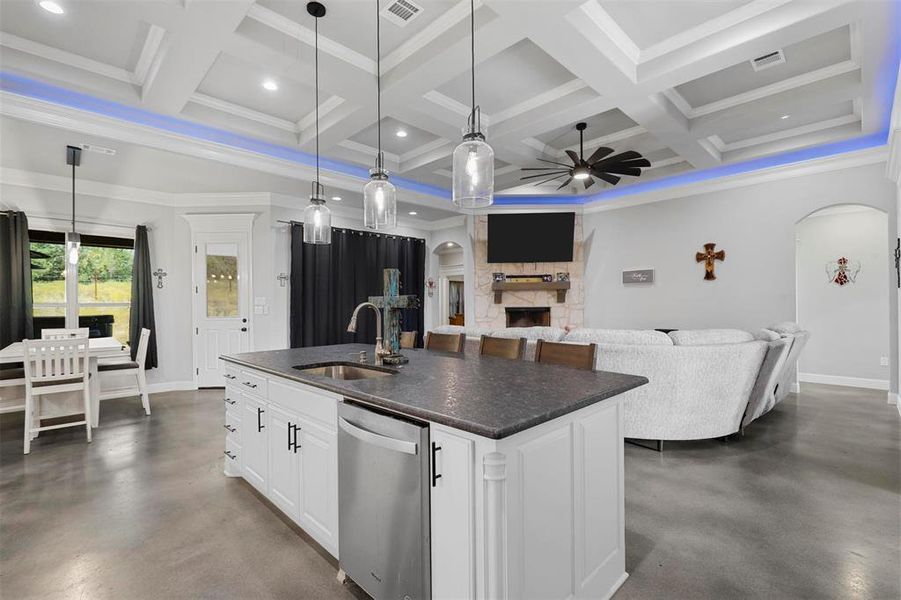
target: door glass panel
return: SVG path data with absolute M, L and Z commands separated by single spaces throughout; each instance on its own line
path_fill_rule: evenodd
M 238 249 L 236 244 L 208 244 L 206 248 L 206 293 L 207 317 L 238 317 L 240 313 L 238 283 Z

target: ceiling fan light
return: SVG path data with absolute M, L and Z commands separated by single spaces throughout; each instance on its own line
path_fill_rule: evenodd
M 468 134 L 463 141 L 455 150 L 453 156 L 453 203 L 459 207 L 469 209 L 483 208 L 493 204 L 494 178 L 494 151 L 484 140 L 481 134 Z
M 364 226 L 372 230 L 389 229 L 396 227 L 397 221 L 396 209 L 397 205 L 396 198 L 396 187 L 389 181 L 387 171 L 378 167 L 370 170 L 370 180 L 363 188 L 364 198 Z
M 572 173 L 573 178 L 577 180 L 585 180 L 589 178 L 590 174 L 588 168 L 583 166 L 579 166 L 574 169 Z

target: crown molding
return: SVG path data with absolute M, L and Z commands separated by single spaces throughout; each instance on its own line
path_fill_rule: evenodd
M 649 191 L 605 201 L 602 197 L 585 204 L 584 213 L 593 213 L 619 209 L 743 187 L 782 180 L 885 162 L 888 157 L 888 149 L 885 145 L 861 150 L 814 159 L 802 162 L 779 166 L 662 189 Z

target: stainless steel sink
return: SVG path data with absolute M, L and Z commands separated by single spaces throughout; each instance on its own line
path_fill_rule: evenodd
M 379 378 L 397 374 L 397 371 L 366 365 L 361 365 L 345 363 L 331 363 L 312 367 L 294 366 L 294 368 L 304 373 L 326 377 L 338 380 L 354 380 Z

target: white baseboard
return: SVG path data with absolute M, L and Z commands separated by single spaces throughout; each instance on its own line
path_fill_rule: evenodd
M 800 385 L 798 382 L 794 382 L 790 384 L 790 393 L 794 393 L 796 394 L 800 393 Z
M 888 380 L 873 379 L 808 373 L 799 373 L 798 377 L 801 382 L 843 386 L 882 390 L 889 391 L 889 384 Z
M 887 394 L 887 398 L 888 404 L 895 405 L 899 407 L 899 412 L 901 412 L 901 395 L 889 391 Z
M 148 386 L 148 393 L 152 394 L 176 391 L 191 391 L 199 389 L 193 381 L 174 381 L 172 382 L 162 382 L 150 384 Z

